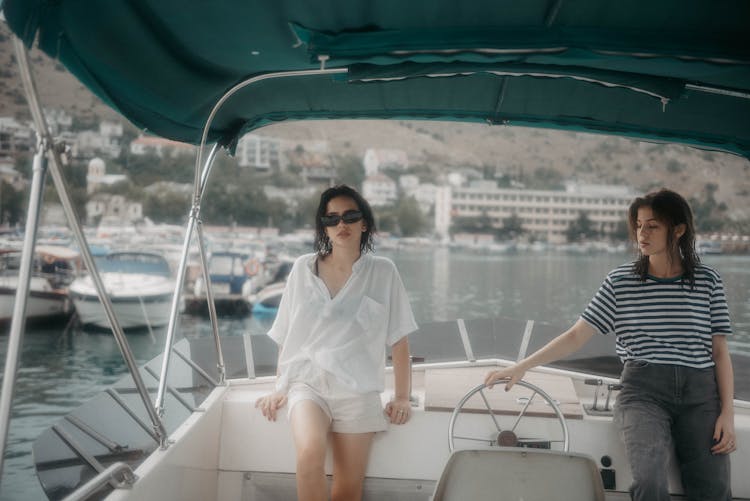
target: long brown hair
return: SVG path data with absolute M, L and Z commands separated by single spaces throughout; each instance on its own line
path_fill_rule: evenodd
M 362 213 L 365 224 L 365 231 L 362 233 L 360 243 L 360 252 L 364 253 L 369 251 L 373 251 L 373 236 L 376 232 L 376 226 L 372 209 L 369 204 L 357 190 L 347 185 L 342 184 L 326 189 L 321 195 L 319 205 L 316 212 L 315 220 L 316 226 L 315 249 L 319 256 L 324 257 L 331 253 L 332 246 L 321 220 L 326 213 L 328 202 L 332 199 L 341 196 L 350 198 L 354 201 Z
M 683 270 L 683 280 L 694 286 L 695 280 L 695 268 L 701 262 L 695 247 L 695 230 L 692 210 L 686 200 L 676 192 L 666 189 L 662 189 L 634 199 L 629 208 L 629 225 L 631 238 L 637 243 L 637 218 L 639 208 L 650 207 L 656 219 L 667 226 L 667 246 L 670 250 L 677 247 Z M 634 265 L 634 270 L 644 282 L 648 274 L 649 261 L 648 256 L 642 255 L 639 250 L 639 255 Z M 685 224 L 685 230 L 676 243 L 674 241 L 674 229 L 681 224 Z

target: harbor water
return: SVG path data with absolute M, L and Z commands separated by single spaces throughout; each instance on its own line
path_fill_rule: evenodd
M 556 252 L 496 254 L 484 254 L 440 248 L 427 247 L 378 252 L 393 259 L 398 267 L 407 290 L 418 322 L 494 317 L 498 316 L 539 321 L 566 327 L 575 321 L 610 269 L 628 260 L 628 256 L 621 253 L 567 254 Z M 126 368 L 112 334 L 94 333 L 60 325 L 26 330 L 20 362 L 0 493 L 0 501 L 46 499 L 35 475 L 31 450 L 35 438 L 59 419 L 123 376 Z M 750 256 L 711 255 L 704 258 L 704 262 L 716 268 L 723 277 L 732 315 L 734 334 L 729 342 L 732 352 L 750 354 Z M 165 328 L 156 331 L 128 334 L 128 341 L 139 364 L 146 362 L 163 350 Z M 246 318 L 220 319 L 220 329 L 223 335 L 264 334 L 270 326 L 271 319 Z M 204 318 L 182 316 L 177 338 L 211 336 L 210 323 Z M 0 356 L 5 360 L 7 334 L 0 337 Z

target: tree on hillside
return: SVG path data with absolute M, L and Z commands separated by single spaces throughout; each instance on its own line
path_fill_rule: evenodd
M 617 224 L 613 232 L 608 236 L 614 241 L 626 241 L 629 239 L 630 235 L 629 227 L 627 222 L 623 220 L 617 222 Z
M 690 198 L 690 204 L 693 210 L 697 231 L 702 232 L 709 232 L 720 231 L 724 229 L 726 224 L 726 217 L 724 217 L 727 207 L 725 203 L 717 204 L 715 194 L 718 189 L 718 185 L 714 183 L 705 183 L 703 190 L 703 195 L 702 199 L 696 198 Z
M 183 224 L 187 218 L 190 205 L 191 195 L 189 194 L 172 191 L 167 191 L 160 193 L 153 193 L 146 196 L 143 202 L 143 209 L 144 215 L 156 222 L 172 224 Z
M 346 184 L 356 188 L 357 190 L 361 189 L 364 178 L 364 168 L 361 159 L 352 155 L 347 155 L 345 156 L 336 156 L 332 158 L 332 163 L 335 167 L 336 173 L 336 182 Z
M 399 230 L 398 218 L 394 207 L 383 207 L 381 208 L 374 209 L 376 225 L 379 232 L 386 232 L 398 234 Z
M 451 235 L 462 232 L 475 233 L 489 233 L 493 234 L 496 232 L 496 228 L 492 224 L 491 219 L 484 210 L 479 216 L 458 216 L 453 218 L 450 230 Z
M 423 232 L 427 225 L 427 223 L 416 199 L 412 196 L 400 198 L 396 211 L 397 219 L 401 235 L 406 237 L 418 235 Z
M 11 226 L 23 221 L 26 210 L 26 201 L 29 195 L 23 190 L 17 191 L 13 186 L 3 180 L 0 184 L 0 224 L 7 224 Z
M 571 222 L 566 231 L 566 235 L 568 242 L 580 242 L 584 240 L 597 237 L 599 233 L 594 227 L 586 212 L 580 212 L 578 218 L 572 222 Z
M 516 238 L 525 232 L 521 219 L 516 213 L 512 213 L 511 215 L 503 220 L 503 225 L 496 233 L 499 240 L 515 239 Z
M 194 179 L 194 160 L 191 156 L 185 155 L 159 157 L 154 152 L 141 155 L 126 154 L 113 162 L 113 166 L 118 165 L 122 168 L 123 172 L 127 174 L 134 184 L 140 186 L 147 186 L 159 181 L 167 180 L 180 183 L 192 183 Z M 217 159 L 217 166 L 213 168 L 216 171 L 220 160 Z

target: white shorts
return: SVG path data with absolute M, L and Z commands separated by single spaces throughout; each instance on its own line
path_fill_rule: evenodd
M 303 382 L 298 380 L 291 382 L 287 393 L 288 417 L 291 417 L 292 410 L 296 404 L 304 400 L 310 400 L 316 403 L 330 419 L 331 425 L 331 431 L 339 433 L 363 433 L 385 431 L 388 427 L 388 422 L 386 418 L 379 392 L 355 393 L 341 385 L 334 376 L 322 370 L 317 375 Z

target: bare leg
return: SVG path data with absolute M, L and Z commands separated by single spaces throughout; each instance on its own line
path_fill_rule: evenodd
M 333 472 L 332 501 L 361 501 L 363 483 L 374 433 L 332 433 L 333 461 Z
M 303 400 L 295 405 L 292 410 L 290 420 L 296 452 L 296 476 L 298 501 L 327 501 L 327 484 L 324 466 L 327 447 L 327 439 L 330 421 L 326 413 L 314 402 L 310 400 Z

